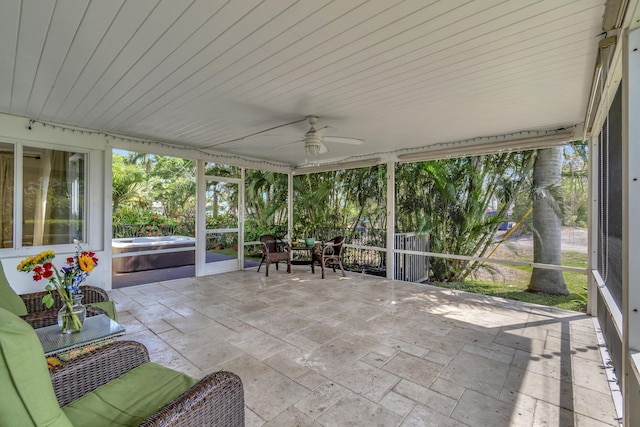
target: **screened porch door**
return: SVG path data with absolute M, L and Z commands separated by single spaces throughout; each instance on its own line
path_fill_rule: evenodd
M 238 248 L 240 229 L 238 216 L 240 197 L 239 189 L 241 180 L 230 178 L 207 177 L 205 179 L 205 219 L 206 223 L 205 230 L 205 261 L 202 272 L 205 275 L 237 270 L 239 266 Z

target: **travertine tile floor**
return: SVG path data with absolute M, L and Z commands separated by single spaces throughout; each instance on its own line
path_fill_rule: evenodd
M 222 369 L 236 372 L 244 382 L 247 426 L 574 426 L 584 427 L 617 425 L 615 410 L 598 347 L 592 319 L 581 314 L 352 273 L 345 278 L 331 272 L 325 280 L 301 266 L 294 266 L 292 274 L 274 270 L 268 278 L 254 271 L 242 271 L 200 278 L 182 279 L 113 290 L 110 297 L 117 302 L 120 320 L 127 330 L 126 338 L 139 341 L 148 347 L 152 360 L 197 377 Z

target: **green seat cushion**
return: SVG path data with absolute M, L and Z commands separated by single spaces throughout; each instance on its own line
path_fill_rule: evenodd
M 85 425 L 93 427 L 106 426 L 127 426 L 138 425 L 161 408 L 194 385 L 197 381 L 189 376 L 154 363 L 145 363 L 114 380 L 106 384 L 63 407 L 64 412 L 73 425 Z
M 1 261 L 0 264 L 0 308 L 3 308 L 18 316 L 23 316 L 29 313 L 22 299 L 11 287 L 5 275 Z
M 117 313 L 114 302 L 112 301 L 103 301 L 99 302 L 94 302 L 87 305 L 89 305 L 97 307 L 104 310 L 107 314 L 112 320 L 117 321 Z
M 0 425 L 31 426 L 72 426 L 59 406 L 53 388 L 42 346 L 33 328 L 23 320 L 7 310 L 0 308 Z

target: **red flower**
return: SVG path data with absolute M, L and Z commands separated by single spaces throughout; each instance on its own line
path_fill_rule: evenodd
M 68 261 L 66 262 L 70 264 L 74 262 L 74 261 L 73 257 L 69 257 L 65 260 Z
M 45 270 L 41 267 L 43 266 L 37 266 L 33 269 L 34 273 L 40 274 Z
M 42 279 L 42 276 L 40 274 L 36 273 L 35 275 L 34 273 L 33 279 L 34 281 L 38 281 Z
M 53 271 L 51 270 L 45 270 L 45 271 L 42 275 L 42 277 L 47 278 L 47 279 L 51 277 L 53 275 Z

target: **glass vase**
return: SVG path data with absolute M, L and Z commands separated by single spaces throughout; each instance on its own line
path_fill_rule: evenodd
M 72 302 L 65 302 L 62 307 L 58 312 L 58 325 L 60 328 L 62 333 L 72 333 L 79 332 L 82 328 L 86 315 L 86 308 L 82 303 L 82 295 L 75 295 Z

